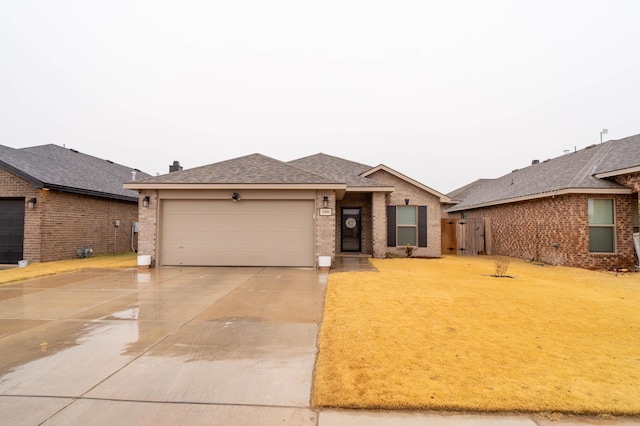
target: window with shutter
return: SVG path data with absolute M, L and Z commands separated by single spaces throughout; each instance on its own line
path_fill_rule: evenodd
M 415 206 L 400 205 L 396 206 L 387 206 L 387 245 L 390 247 L 399 247 L 408 245 L 422 247 L 427 247 L 427 206 Z

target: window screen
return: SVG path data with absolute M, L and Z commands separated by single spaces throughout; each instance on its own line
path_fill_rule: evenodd
M 404 246 L 408 244 L 412 246 L 417 246 L 417 215 L 415 206 L 397 206 L 397 242 L 399 246 Z
M 615 252 L 615 235 L 614 200 L 610 199 L 588 199 L 588 206 L 589 234 L 589 244 L 591 252 Z

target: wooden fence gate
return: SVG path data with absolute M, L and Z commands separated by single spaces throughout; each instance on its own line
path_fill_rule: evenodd
M 491 245 L 491 218 L 468 218 L 464 219 L 441 219 L 441 254 L 473 255 L 492 254 Z

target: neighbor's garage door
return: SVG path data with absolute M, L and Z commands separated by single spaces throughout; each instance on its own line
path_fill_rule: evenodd
M 314 201 L 241 200 L 236 202 L 229 200 L 164 200 L 162 204 L 161 243 L 160 261 L 162 265 L 255 266 L 314 266 Z
M 17 264 L 19 260 L 23 260 L 24 225 L 25 213 L 25 203 L 24 199 L 0 199 L 0 264 Z

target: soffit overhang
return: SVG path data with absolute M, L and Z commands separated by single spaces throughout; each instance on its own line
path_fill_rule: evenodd
M 605 178 L 618 176 L 628 174 L 636 173 L 640 172 L 640 166 L 635 166 L 633 167 L 610 171 L 602 173 L 598 173 L 594 175 L 593 176 L 597 178 Z
M 355 187 L 349 186 L 351 187 L 347 187 L 347 192 L 376 192 L 391 193 L 395 191 L 395 187 L 390 186 L 370 187 Z
M 243 189 L 262 190 L 324 190 L 335 191 L 337 199 L 343 198 L 347 188 L 346 184 L 329 184 L 325 183 L 313 184 L 267 184 L 245 183 L 220 183 L 216 184 L 212 183 L 156 183 L 131 182 L 124 184 L 124 188 L 134 190 L 208 190 L 239 190 Z

